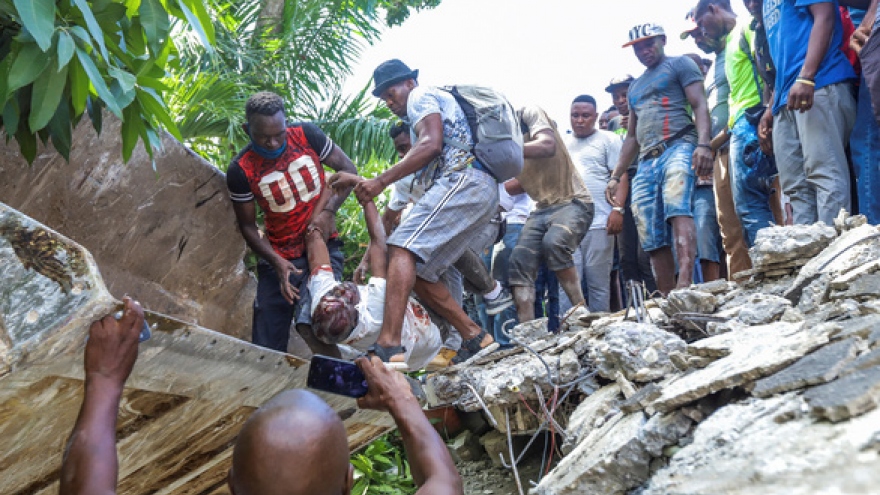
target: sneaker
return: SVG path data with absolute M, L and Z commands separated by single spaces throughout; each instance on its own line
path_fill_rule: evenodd
M 458 354 L 452 349 L 442 347 L 436 356 L 430 361 L 426 367 L 426 371 L 436 371 L 450 366 L 453 359 Z
M 467 361 L 487 347 L 491 345 L 495 342 L 493 337 L 484 330 L 481 330 L 480 334 L 475 337 L 463 341 L 461 347 L 452 361 L 454 364 L 458 364 Z
M 494 299 L 483 298 L 486 305 L 486 311 L 488 315 L 495 316 L 513 305 L 513 299 L 511 293 L 506 287 L 502 287 L 502 289 L 498 296 Z

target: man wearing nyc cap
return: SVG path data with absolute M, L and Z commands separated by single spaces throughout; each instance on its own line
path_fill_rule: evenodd
M 629 86 L 628 99 L 630 113 L 628 134 L 624 142 L 619 161 L 606 190 L 610 202 L 620 205 L 619 191 L 624 195 L 629 188 L 629 180 L 625 172 L 635 158 L 639 157 L 639 167 L 632 184 L 632 205 L 643 249 L 650 254 L 658 288 L 664 295 L 676 287 L 688 287 L 692 281 L 696 247 L 696 239 L 693 213 L 694 177 L 712 174 L 711 125 L 700 68 L 689 57 L 667 57 L 664 52 L 666 37 L 662 28 L 654 24 L 643 24 L 633 28 L 624 47 L 632 46 L 638 59 L 648 69 Z M 673 256 L 673 246 L 678 260 L 678 274 L 676 278 L 676 260 Z
M 617 198 L 611 203 L 615 206 L 609 214 L 606 229 L 608 235 L 619 235 L 620 263 L 624 281 L 636 281 L 644 283 L 648 292 L 656 292 L 656 285 L 651 267 L 650 256 L 642 249 L 639 239 L 638 231 L 633 216 L 631 206 L 631 199 L 624 191 L 620 191 Z M 625 140 L 628 129 L 630 111 L 627 96 L 630 85 L 635 79 L 632 75 L 628 74 L 622 77 L 618 77 L 611 80 L 605 91 L 612 95 L 613 102 L 621 114 L 609 123 L 609 130 Z M 634 159 L 627 169 L 626 173 L 630 182 L 635 175 L 638 161 Z
M 850 177 L 845 149 L 855 122 L 856 104 L 852 92 L 852 83 L 857 78 L 852 66 L 840 48 L 843 42 L 843 29 L 837 1 L 807 0 L 765 0 L 763 7 L 763 20 L 772 59 L 776 67 L 774 96 L 759 125 L 759 135 L 766 145 L 772 130 L 772 144 L 783 192 L 790 197 L 795 224 L 809 224 L 820 220 L 831 226 L 841 207 L 851 212 Z
M 376 177 L 356 184 L 355 193 L 361 201 L 371 200 L 396 181 L 412 173 L 425 189 L 425 193 L 414 205 L 410 212 L 388 239 L 389 256 L 385 310 L 380 336 L 371 351 L 386 362 L 393 356 L 405 352 L 401 345 L 401 326 L 410 292 L 414 289 L 422 300 L 450 302 L 432 308 L 462 333 L 463 343 L 454 362 L 462 362 L 493 342 L 492 338 L 457 307 L 448 290 L 439 279 L 469 247 L 497 211 L 499 199 L 497 183 L 469 151 L 446 143 L 454 142 L 472 145 L 473 141 L 465 115 L 451 94 L 438 88 L 419 86 L 417 82 L 418 70 L 412 70 L 400 60 L 394 59 L 382 63 L 374 71 L 374 95 L 380 98 L 393 113 L 409 124 L 414 134 L 412 148 L 398 163 Z
M 313 351 L 325 354 L 339 354 L 335 346 L 327 346 L 313 337 L 309 327 L 311 322 L 306 285 L 308 271 L 304 240 L 306 230 L 310 223 L 321 231 L 328 243 L 336 275 L 341 279 L 343 260 L 341 242 L 336 239 L 335 213 L 351 190 L 345 190 L 340 194 L 334 193 L 322 211 L 314 211 L 325 185 L 324 164 L 338 172 L 358 173 L 351 160 L 315 124 L 287 122 L 282 98 L 274 93 L 260 92 L 250 97 L 246 104 L 244 128 L 252 142 L 237 155 L 227 171 L 227 184 L 240 231 L 248 245 L 260 258 L 257 266 L 258 284 L 254 306 L 252 338 L 255 344 L 286 353 L 291 322 L 296 315 L 296 328 Z M 257 226 L 255 204 L 259 205 L 265 216 L 265 237 Z

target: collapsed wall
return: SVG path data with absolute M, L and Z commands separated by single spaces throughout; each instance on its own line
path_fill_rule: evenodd
M 564 333 L 549 336 L 542 321 L 517 326 L 516 340 L 529 346 L 494 354 L 438 373 L 426 380 L 433 404 L 451 404 L 465 411 L 482 411 L 502 434 L 523 435 L 550 430 L 561 440 L 564 457 L 529 493 L 540 495 L 585 494 L 788 494 L 831 493 L 872 494 L 880 483 L 880 294 L 880 228 L 865 224 L 865 218 L 840 216 L 835 225 L 774 227 L 762 230 L 751 253 L 755 267 L 743 284 L 717 281 L 672 292 L 668 298 L 649 300 L 642 311 L 582 317 Z M 501 446 L 485 445 L 496 464 L 510 465 L 506 442 Z
M 86 118 L 74 130 L 69 163 L 50 147 L 41 147 L 34 163 L 30 166 L 23 158 L 15 141 L 0 140 L 0 201 L 68 236 L 88 249 L 95 258 L 110 291 L 118 298 L 127 293 L 138 298 L 149 309 L 250 341 L 251 312 L 256 283 L 242 262 L 246 246 L 237 229 L 223 174 L 166 133 L 162 137 L 163 150 L 157 152 L 153 163 L 141 143 L 137 146 L 129 162 L 122 162 L 120 121 L 107 114 L 104 119 L 103 131 L 99 136 Z

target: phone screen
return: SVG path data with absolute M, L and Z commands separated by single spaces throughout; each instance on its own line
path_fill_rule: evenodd
M 366 379 L 363 373 L 354 362 L 342 360 L 320 355 L 314 355 L 311 361 L 307 381 L 307 387 L 335 394 L 356 398 L 366 395 L 368 389 Z

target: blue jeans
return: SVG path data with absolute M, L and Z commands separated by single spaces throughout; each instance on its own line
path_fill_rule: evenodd
M 549 269 L 546 264 L 541 263 L 535 284 L 536 291 L 535 308 L 535 317 L 539 318 L 546 315 L 548 319 L 548 332 L 555 333 L 559 327 L 559 287 L 558 280 L 554 272 Z
M 880 127 L 874 117 L 870 92 L 863 76 L 859 90 L 856 123 L 850 138 L 851 151 L 856 181 L 859 213 L 866 216 L 870 224 L 880 224 L 880 167 Z
M 774 224 L 774 219 L 770 206 L 770 197 L 773 191 L 772 183 L 777 171 L 774 159 L 761 151 L 758 142 L 757 129 L 748 122 L 745 116 L 741 116 L 733 126 L 730 144 L 730 160 L 731 190 L 737 215 L 742 225 L 745 240 L 749 248 L 753 246 L 759 230 Z
M 490 249 L 483 253 L 483 258 L 486 265 L 491 267 L 493 277 L 505 287 L 509 289 L 507 273 L 510 256 L 518 241 L 523 224 L 510 223 L 506 225 L 506 230 L 501 242 L 497 244 L 495 250 Z M 483 327 L 491 331 L 496 342 L 503 346 L 509 345 L 510 341 L 502 331 L 504 323 L 512 319 L 514 323 L 506 328 L 510 329 L 518 323 L 515 305 L 506 309 L 497 315 L 493 316 L 486 314 L 484 303 L 480 309 L 480 316 Z
M 697 258 L 702 260 L 719 263 L 721 258 L 720 254 L 722 250 L 721 243 L 721 237 L 717 218 L 714 192 L 712 186 L 697 186 L 694 191 L 694 221 L 696 230 L 697 246 Z

